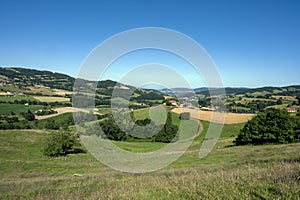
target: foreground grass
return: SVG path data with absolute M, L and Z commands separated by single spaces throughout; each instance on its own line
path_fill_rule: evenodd
M 233 137 L 223 137 L 217 144 L 214 150 L 204 159 L 198 159 L 198 152 L 202 139 L 197 139 L 185 154 L 170 166 L 155 172 L 142 174 L 135 174 L 125 173 L 113 170 L 101 164 L 89 154 L 81 154 L 52 159 L 42 156 L 43 142 L 49 132 L 42 131 L 11 130 L 0 132 L 0 199 L 28 198 L 41 199 L 299 199 L 300 189 L 300 143 L 292 144 L 259 146 L 229 147 L 232 143 Z M 144 148 L 148 149 L 160 147 L 160 143 L 150 145 L 136 142 L 130 144 L 139 151 Z M 130 145 L 122 143 L 123 147 L 130 150 Z M 228 131 L 221 133 L 230 135 L 231 129 L 227 127 Z

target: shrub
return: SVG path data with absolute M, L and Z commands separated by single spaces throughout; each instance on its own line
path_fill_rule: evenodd
M 167 143 L 177 141 L 178 139 L 178 135 L 177 133 L 179 128 L 177 126 L 172 123 L 172 114 L 169 112 L 168 111 L 167 119 L 165 124 L 162 130 L 154 136 L 155 141 L 159 142 L 163 142 Z
M 84 151 L 81 147 L 79 140 L 79 138 L 74 134 L 70 132 L 62 130 L 60 130 L 60 131 L 52 133 L 51 134 L 49 138 L 47 139 L 46 144 L 44 150 L 44 155 L 54 157 L 65 155 L 72 153 L 77 153 L 84 152 Z
M 190 118 L 190 113 L 188 112 L 184 112 L 180 114 L 180 119 L 183 120 L 189 120 Z
M 34 121 L 35 120 L 35 116 L 33 112 L 31 110 L 27 110 L 27 112 L 22 112 L 21 114 L 26 120 L 30 121 Z

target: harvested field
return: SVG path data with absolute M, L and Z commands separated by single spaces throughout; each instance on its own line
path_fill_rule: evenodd
M 68 102 L 71 100 L 68 98 L 60 97 L 56 97 L 40 96 L 34 96 L 34 98 L 42 102 Z
M 284 96 L 274 95 L 271 97 L 277 99 L 288 100 L 292 101 L 296 100 L 296 97 L 294 96 Z
M 247 122 L 249 120 L 255 115 L 253 114 L 248 114 L 228 113 L 223 113 L 207 111 L 199 110 L 188 108 L 175 108 L 171 111 L 178 114 L 179 114 L 183 112 L 190 112 L 192 118 L 194 118 L 207 121 L 218 123 L 222 123 L 224 117 L 225 117 L 224 124 L 234 124 Z M 212 114 L 214 114 L 214 118 L 212 120 Z
M 26 91 L 33 94 L 34 94 L 41 93 L 39 94 L 46 95 L 52 95 L 54 94 L 50 88 L 48 87 L 47 87 L 40 85 L 36 85 L 32 87 L 28 87 L 29 91 Z
M 43 119 L 50 118 L 55 116 L 60 115 L 64 113 L 77 112 L 81 111 L 82 112 L 89 112 L 89 111 L 82 109 L 71 107 L 64 107 L 60 108 L 53 109 L 58 112 L 55 114 L 40 116 L 36 116 L 36 119 L 40 120 Z
M 69 91 L 60 89 L 53 89 L 54 93 L 58 95 L 65 96 L 67 94 L 72 95 L 73 93 L 73 91 Z

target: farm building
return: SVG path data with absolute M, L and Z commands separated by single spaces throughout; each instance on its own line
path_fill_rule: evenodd
M 285 108 L 286 111 L 290 113 L 292 113 L 297 112 L 297 108 L 293 107 L 289 107 Z

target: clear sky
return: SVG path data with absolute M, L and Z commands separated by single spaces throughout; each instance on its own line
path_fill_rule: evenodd
M 271 86 L 282 86 L 300 83 L 300 0 L 222 0 L 218 1 L 210 0 L 188 0 L 184 1 L 168 0 L 153 0 L 149 1 L 143 0 L 112 1 L 106 0 L 102 1 L 50 0 L 19 0 L 1 0 L 0 5 L 0 66 L 20 66 L 28 68 L 43 69 L 60 72 L 76 76 L 81 65 L 92 49 L 104 40 L 113 35 L 129 29 L 143 27 L 162 27 L 172 29 L 183 33 L 194 39 L 206 49 L 216 64 L 226 86 L 248 87 Z M 186 78 L 190 79 L 192 87 L 198 87 L 205 86 L 201 80 L 196 80 L 191 70 L 179 70 Z M 129 64 L 121 70 L 115 70 L 107 73 L 106 77 L 117 80 L 123 74 L 119 71 L 130 70 L 130 55 L 126 60 Z M 150 57 L 155 58 L 155 53 L 150 53 Z M 167 54 L 164 58 L 168 58 Z

